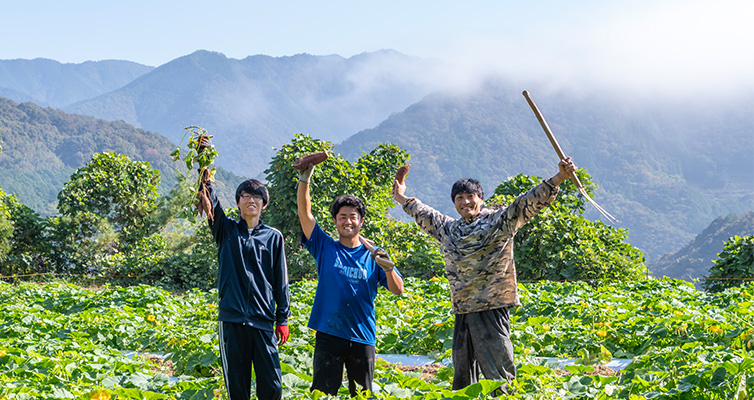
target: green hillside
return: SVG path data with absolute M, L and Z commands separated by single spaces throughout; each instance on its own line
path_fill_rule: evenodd
M 534 90 L 533 95 L 565 152 L 574 158 L 578 166 L 587 170 L 599 186 L 595 198 L 603 207 L 620 220 L 619 227 L 630 229 L 629 242 L 643 251 L 652 259 L 680 248 L 718 216 L 730 213 L 754 210 L 754 169 L 750 168 L 754 151 L 754 143 L 745 103 L 737 108 L 709 110 L 705 113 L 679 112 L 666 105 L 663 113 L 644 108 L 630 108 L 609 98 L 582 98 L 560 94 L 538 96 Z M 518 173 L 548 177 L 556 173 L 557 156 L 519 90 L 504 82 L 490 82 L 479 91 L 464 95 L 438 94 L 430 96 L 386 120 L 376 128 L 360 132 L 337 146 L 336 150 L 350 159 L 381 142 L 391 142 L 407 150 L 411 155 L 412 168 L 408 180 L 408 191 L 449 215 L 456 215 L 449 197 L 451 184 L 463 176 L 478 178 L 489 193 L 502 180 Z M 596 219 L 600 215 L 592 208 L 588 208 L 587 216 Z
M 125 155 L 134 160 L 147 161 L 161 172 L 160 194 L 167 194 L 176 184 L 176 168 L 180 165 L 170 159 L 169 154 L 177 145 L 159 134 L 136 128 L 122 121 L 109 122 L 82 115 L 69 114 L 53 108 L 43 108 L 31 103 L 19 103 L 0 97 L 0 136 L 3 150 L 0 154 L 0 187 L 7 193 L 16 195 L 21 202 L 43 215 L 56 214 L 57 194 L 74 171 L 89 161 L 95 152 L 113 152 Z M 217 180 L 229 182 L 233 187 L 244 178 L 220 169 Z
M 723 217 L 716 218 L 712 223 L 685 246 L 674 253 L 665 255 L 648 266 L 655 276 L 666 276 L 674 278 L 685 279 L 697 278 L 709 275 L 708 270 L 713 264 L 713 260 L 718 259 L 718 255 L 723 249 L 723 243 L 735 235 L 744 236 L 754 235 L 754 211 L 738 215 L 734 213 Z

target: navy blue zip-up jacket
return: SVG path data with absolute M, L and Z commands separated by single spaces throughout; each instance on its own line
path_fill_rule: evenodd
M 219 202 L 214 186 L 211 182 L 208 186 L 214 211 L 214 220 L 209 225 L 218 247 L 219 277 L 218 281 L 219 293 L 219 311 L 218 320 L 241 324 L 273 332 L 275 325 L 287 325 L 287 319 L 290 314 L 289 303 L 289 289 L 283 235 L 276 229 L 266 225 L 261 221 L 250 233 L 245 220 L 236 221 L 227 217 Z

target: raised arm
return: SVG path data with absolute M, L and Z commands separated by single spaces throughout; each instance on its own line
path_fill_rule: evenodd
M 570 178 L 571 174 L 577 169 L 570 157 L 560 161 L 558 165 L 559 171 L 557 174 L 523 194 L 519 195 L 510 205 L 496 212 L 494 223 L 500 229 L 505 231 L 512 235 L 544 208 L 554 201 L 559 189 L 559 185 L 566 180 Z
M 307 169 L 300 171 L 297 192 L 297 202 L 298 214 L 303 233 L 307 240 L 310 238 L 316 224 L 316 221 L 311 210 L 311 199 L 309 189 L 310 185 L 310 181 L 314 166 L 310 165 Z

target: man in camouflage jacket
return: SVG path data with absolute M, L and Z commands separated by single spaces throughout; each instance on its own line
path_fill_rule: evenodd
M 484 194 L 480 183 L 473 179 L 464 178 L 457 181 L 451 191 L 451 198 L 461 218 L 457 219 L 444 215 L 415 198 L 405 196 L 406 185 L 394 180 L 393 197 L 424 231 L 442 244 L 451 292 L 452 310 L 456 316 L 453 340 L 453 362 L 455 371 L 453 389 L 458 390 L 478 381 L 480 373 L 484 375 L 485 379 L 510 381 L 515 378 L 516 371 L 510 334 L 509 308 L 520 305 L 513 251 L 513 236 L 521 227 L 555 199 L 559 186 L 576 168 L 569 157 L 558 164 L 559 172 L 526 193 L 521 195 L 508 206 L 495 210 L 483 208 Z M 504 393 L 506 388 L 501 386 L 500 392 Z

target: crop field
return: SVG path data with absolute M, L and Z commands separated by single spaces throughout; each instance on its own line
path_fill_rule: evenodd
M 595 288 L 585 283 L 535 283 L 519 285 L 523 305 L 512 314 L 512 328 L 518 371 L 513 399 L 752 399 L 754 395 L 754 284 L 716 294 L 697 292 L 690 283 L 667 279 L 603 285 Z M 217 341 L 217 293 L 194 291 L 178 295 L 150 286 L 85 288 L 65 283 L 0 283 L 0 399 L 186 399 L 225 398 Z M 404 295 L 399 297 L 382 290 L 378 296 L 378 354 L 425 354 L 439 362 L 449 358 L 454 320 L 451 313 L 447 280 L 420 281 L 408 278 Z M 314 336 L 306 325 L 317 282 L 303 281 L 291 284 L 290 341 L 281 347 L 284 398 L 318 399 L 327 396 L 309 392 Z M 382 399 L 484 399 L 499 383 L 486 380 L 460 391 L 451 391 L 452 366 L 438 366 L 426 375 L 378 360 L 374 377 L 378 389 L 372 397 Z M 613 358 L 634 360 L 621 371 L 611 371 L 602 366 Z M 576 358 L 578 364 L 561 368 L 546 362 L 545 357 Z M 348 398 L 345 386 L 338 397 Z

